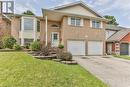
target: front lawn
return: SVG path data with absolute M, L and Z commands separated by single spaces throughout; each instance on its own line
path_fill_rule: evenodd
M 82 68 L 78 65 L 66 65 L 51 61 L 43 60 L 36 59 L 25 53 L 21 52 L 0 52 L 0 87 L 107 87 L 106 84 L 105 84 L 89 73 L 89 72 Z
M 128 55 L 112 55 L 115 57 L 125 59 L 130 60 L 130 56 Z

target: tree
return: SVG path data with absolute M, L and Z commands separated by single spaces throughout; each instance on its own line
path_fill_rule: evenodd
M 111 20 L 107 23 L 110 24 L 115 25 L 119 25 L 117 22 L 116 18 L 113 16 L 106 15 L 105 17 L 104 15 L 105 18 Z
M 28 15 L 35 15 L 32 11 L 28 10 L 24 12 L 21 14 Z

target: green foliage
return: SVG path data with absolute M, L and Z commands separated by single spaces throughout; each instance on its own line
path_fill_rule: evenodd
M 4 37 L 2 40 L 2 41 L 4 48 L 8 48 L 12 49 L 14 45 L 14 43 L 15 45 L 17 41 L 16 40 L 14 37 L 10 36 L 11 37 Z
M 22 13 L 22 14 L 27 15 L 35 15 L 32 11 L 28 10 L 27 11 Z
M 116 18 L 113 16 L 105 15 L 107 16 L 103 16 L 107 19 L 111 21 L 108 22 L 108 24 L 116 25 L 119 25 L 117 22 Z
M 40 50 L 40 42 L 36 41 L 35 41 L 30 44 L 30 48 L 32 51 L 36 51 Z
M 46 56 L 48 56 L 50 53 L 50 49 L 49 51 L 50 47 L 51 46 L 47 46 L 42 49 L 42 53 Z
M 72 59 L 72 54 L 68 52 L 60 52 L 57 54 L 57 58 L 60 59 L 67 61 L 73 60 Z
M 63 44 L 59 44 L 58 47 L 58 48 L 63 49 L 64 47 L 64 45 Z
M 3 47 L 3 43 L 0 39 L 0 49 L 1 49 L 5 48 Z
M 1 52 L 0 55 L 0 70 L 1 68 L 0 75 L 0 87 L 108 87 L 108 86 L 94 76 L 89 72 L 80 66 L 78 65 L 67 65 L 63 64 L 48 60 L 45 61 L 36 59 L 23 52 Z
M 16 44 L 14 44 L 13 49 L 17 50 L 21 50 L 22 49 L 20 45 Z

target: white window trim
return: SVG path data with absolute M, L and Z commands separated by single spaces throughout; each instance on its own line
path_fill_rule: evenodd
M 90 22 L 90 26 L 91 28 L 95 28 L 98 29 L 103 28 L 103 22 L 99 20 L 100 22 L 100 27 L 98 28 L 92 26 L 92 22 L 95 21 L 99 21 L 97 20 L 92 20 L 91 18 Z
M 33 25 L 33 30 L 34 30 L 36 25 L 35 22 L 36 18 L 34 17 L 22 17 L 22 22 L 21 22 L 23 27 L 22 28 L 23 31 L 27 31 L 24 29 L 24 19 L 33 19 L 34 27 Z
M 24 20 L 25 18 L 29 19 L 33 19 L 33 23 L 34 27 L 33 25 L 33 30 L 28 30 L 31 31 L 33 31 L 33 36 L 32 40 L 33 38 L 35 42 L 37 39 L 37 35 L 36 37 L 37 33 L 37 18 L 33 17 L 23 17 L 25 16 L 21 17 L 21 32 L 20 30 L 21 34 L 20 33 L 21 37 L 20 35 L 21 39 L 21 46 L 24 46 L 24 35 L 23 37 L 24 34 L 23 33 L 27 31 L 29 31 L 24 29 Z
M 90 26 L 92 29 L 92 20 L 90 20 Z
M 83 18 L 75 17 L 68 17 L 68 25 L 74 26 L 78 26 L 76 27 L 80 26 L 84 26 L 84 19 Z M 80 20 L 80 25 L 76 25 L 76 21 L 75 20 L 75 25 L 72 25 L 71 22 L 71 18 L 76 18 L 74 19 L 78 18 L 77 19 L 79 18 Z

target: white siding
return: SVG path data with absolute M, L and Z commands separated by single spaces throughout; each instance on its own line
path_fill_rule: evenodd
M 106 30 L 106 39 L 107 39 L 115 33 L 116 33 L 116 31 L 108 30 Z
M 85 8 L 79 5 L 76 5 L 76 6 L 65 8 L 57 11 L 64 12 L 65 12 L 69 13 L 82 15 L 86 16 L 97 17 L 97 16 Z

